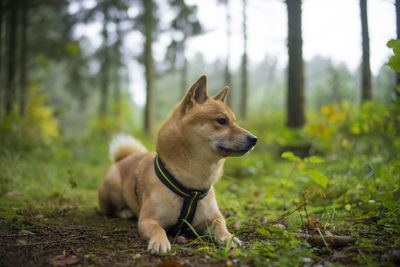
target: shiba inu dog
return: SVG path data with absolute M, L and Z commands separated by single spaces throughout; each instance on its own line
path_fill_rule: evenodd
M 152 254 L 161 254 L 171 250 L 171 245 L 166 234 L 172 230 L 175 234 L 184 228 L 189 222 L 197 232 L 206 232 L 209 226 L 213 225 L 212 234 L 217 242 L 232 242 L 241 246 L 241 241 L 228 232 L 223 216 L 218 208 L 213 185 L 222 175 L 225 158 L 229 156 L 241 156 L 253 149 L 257 141 L 256 137 L 238 126 L 233 112 L 223 103 L 230 87 L 226 87 L 214 97 L 207 96 L 207 79 L 204 74 L 194 83 L 189 91 L 175 107 L 160 129 L 158 134 L 156 146 L 156 153 L 147 151 L 145 147 L 131 136 L 119 135 L 114 138 L 110 145 L 110 156 L 113 162 L 108 171 L 99 189 L 99 204 L 100 212 L 106 215 L 113 214 L 123 218 L 137 217 L 140 235 L 148 241 L 148 251 Z

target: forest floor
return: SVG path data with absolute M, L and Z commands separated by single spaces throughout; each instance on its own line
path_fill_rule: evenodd
M 226 217 L 228 229 L 243 241 L 243 247 L 219 246 L 214 244 L 208 236 L 195 236 L 171 240 L 173 250 L 165 256 L 151 256 L 146 251 L 147 244 L 138 235 L 136 220 L 124 220 L 117 218 L 107 218 L 97 214 L 97 189 L 109 165 L 107 150 L 108 138 L 101 137 L 79 138 L 59 138 L 51 142 L 36 141 L 16 135 L 7 136 L 1 142 L 0 159 L 0 266 L 65 266 L 69 265 L 96 266 L 343 266 L 392 266 L 400 264 L 400 161 L 391 151 L 392 147 L 359 136 L 339 140 L 339 146 L 332 146 L 324 152 L 318 147 L 311 157 L 297 157 L 305 147 L 291 147 L 275 144 L 272 140 L 277 140 L 283 133 L 270 136 L 262 126 L 254 127 L 253 132 L 260 137 L 260 142 L 252 153 L 243 157 L 228 159 L 226 163 L 225 174 L 216 186 L 218 204 Z M 155 147 L 150 140 L 143 138 L 149 148 Z M 285 153 L 281 156 L 284 150 L 294 151 Z M 376 142 L 376 147 L 369 144 Z

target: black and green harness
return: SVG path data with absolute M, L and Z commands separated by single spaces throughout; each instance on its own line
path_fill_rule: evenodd
M 191 224 L 195 214 L 197 206 L 198 201 L 206 196 L 209 192 L 209 188 L 205 190 L 201 190 L 189 189 L 184 186 L 179 182 L 178 182 L 174 176 L 167 171 L 164 165 L 157 154 L 154 161 L 154 166 L 157 176 L 163 184 L 164 184 L 172 191 L 184 199 L 180 214 L 177 223 L 168 229 L 167 233 L 174 236 L 178 234 L 189 230 L 188 225 L 184 221 L 184 220 Z

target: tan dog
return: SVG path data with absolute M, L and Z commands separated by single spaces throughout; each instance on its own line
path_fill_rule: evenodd
M 234 114 L 224 103 L 229 88 L 225 87 L 222 91 L 213 98 L 207 95 L 207 79 L 204 74 L 198 79 L 162 126 L 158 134 L 157 142 L 157 155 L 164 163 L 166 169 L 185 187 L 195 189 L 201 189 L 210 188 L 207 195 L 198 201 L 193 220 L 191 224 L 197 232 L 207 232 L 207 227 L 214 223 L 213 234 L 216 241 L 221 242 L 233 241 L 236 245 L 241 245 L 240 240 L 229 233 L 226 227 L 224 218 L 217 206 L 213 184 L 222 176 L 224 160 L 228 156 L 240 156 L 251 150 L 256 143 L 257 138 L 236 124 Z M 171 246 L 166 234 L 166 230 L 177 223 L 183 203 L 183 199 L 162 183 L 156 174 L 154 162 L 156 153 L 148 152 L 145 147 L 131 136 L 119 135 L 110 143 L 110 153 L 113 163 L 109 169 L 99 189 L 99 199 L 100 211 L 104 214 L 114 214 L 123 218 L 138 217 L 138 228 L 142 237 L 149 241 L 148 251 L 153 254 L 161 254 L 170 250 Z

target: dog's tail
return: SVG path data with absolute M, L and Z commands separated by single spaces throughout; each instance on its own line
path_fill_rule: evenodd
M 143 144 L 142 144 L 132 136 L 120 133 L 113 138 L 109 146 L 109 155 L 112 162 L 116 162 L 132 154 L 140 152 L 146 152 L 147 150 L 144 146 Z

